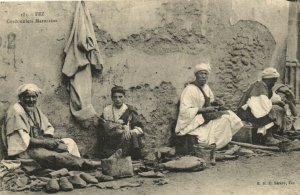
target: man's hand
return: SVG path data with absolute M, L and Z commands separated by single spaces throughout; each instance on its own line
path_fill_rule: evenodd
M 284 102 L 288 103 L 293 102 L 294 102 L 295 97 L 294 96 L 289 90 L 286 94 Z
M 208 106 L 210 107 L 206 107 L 201 109 L 202 111 L 202 113 L 208 113 L 218 111 L 218 107 L 216 106 Z
M 284 107 L 285 105 L 286 104 L 282 101 L 277 101 L 272 103 L 274 104 L 272 105 L 277 105 L 281 107 Z
M 129 140 L 131 137 L 131 132 L 129 131 L 124 131 L 123 137 L 127 140 Z
M 220 106 L 218 107 L 223 106 L 226 104 L 220 99 L 215 99 L 215 101 L 210 103 L 212 104 L 210 105 L 215 106 Z
M 48 149 L 53 150 L 57 148 L 60 142 L 59 140 L 53 139 L 44 139 L 43 142 L 43 146 Z
M 127 125 L 123 125 L 124 133 L 123 132 L 123 137 L 127 140 L 129 140 L 131 137 L 130 127 Z
M 61 140 L 57 140 L 59 141 L 59 143 L 55 150 L 56 151 L 60 153 L 64 152 L 68 152 L 68 148 L 66 144 Z

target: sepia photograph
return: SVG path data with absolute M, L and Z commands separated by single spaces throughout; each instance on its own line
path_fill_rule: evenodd
M 0 0 L 0 195 L 37 195 L 50 193 L 80 195 L 92 194 L 181 195 L 199 194 L 210 195 L 281 195 L 300 195 L 300 0 L 74 0 L 60 1 L 22 0 Z

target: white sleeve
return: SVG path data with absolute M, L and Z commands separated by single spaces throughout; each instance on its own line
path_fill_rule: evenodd
M 133 127 L 135 128 L 130 131 L 137 133 L 135 134 L 139 135 L 143 134 L 143 132 L 142 128 L 138 127 Z
M 191 86 L 187 86 L 182 93 L 180 103 L 180 110 L 175 131 L 176 133 L 185 134 L 193 130 L 199 126 L 204 123 L 204 119 L 202 115 L 201 114 L 197 114 L 199 109 L 196 105 L 195 100 L 195 92 Z
M 209 89 L 209 94 L 210 102 L 214 102 L 215 98 L 214 99 L 214 95 L 211 89 Z
M 27 150 L 28 147 L 30 142 L 30 135 L 22 129 L 18 130 L 17 130 L 7 136 L 7 147 L 8 156 L 11 156 L 16 155 Z
M 271 101 L 274 102 L 282 101 L 282 98 L 280 97 L 281 96 L 275 93 L 274 92 L 271 98 Z
M 256 118 L 260 118 L 265 116 L 271 111 L 272 107 L 272 101 L 265 95 L 261 95 L 259 96 L 253 96 L 248 99 L 247 104 L 250 108 L 252 113 Z

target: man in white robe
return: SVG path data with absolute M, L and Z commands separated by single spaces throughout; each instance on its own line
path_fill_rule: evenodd
M 41 167 L 44 168 L 54 168 L 52 169 L 66 168 L 70 169 L 93 168 L 99 166 L 101 162 L 92 161 L 80 158 L 80 154 L 77 145 L 73 139 L 69 138 L 59 139 L 53 138 L 54 134 L 54 129 L 47 118 L 37 106 L 37 101 L 38 97 L 41 93 L 41 89 L 34 84 L 24 84 L 19 87 L 17 91 L 19 102 L 14 104 L 9 108 L 3 125 L 2 134 L 2 138 L 7 150 L 7 155 L 9 159 L 21 159 L 22 165 L 27 166 L 29 161 L 31 171 Z
M 215 99 L 213 93 L 210 88 L 206 83 L 211 69 L 209 64 L 202 63 L 195 66 L 195 70 L 194 71 L 196 78 L 194 82 L 190 84 L 183 90 L 180 101 L 180 109 L 176 127 L 175 131 L 178 136 L 182 136 L 188 134 L 197 136 L 199 143 L 209 146 L 214 144 L 216 148 L 219 149 L 227 145 L 231 141 L 232 137 L 243 125 L 243 124 L 239 117 L 230 110 L 222 110 L 220 105 L 213 106 Z

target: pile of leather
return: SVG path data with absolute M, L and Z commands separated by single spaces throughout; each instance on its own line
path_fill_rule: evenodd
M 23 171 L 20 166 L 8 168 L 1 163 L 0 164 L 0 191 L 14 191 L 12 192 L 20 191 L 44 191 L 48 193 L 53 193 L 61 191 L 71 191 L 77 189 L 95 186 L 101 189 L 117 189 L 127 187 L 138 187 L 142 185 L 143 181 L 135 181 L 131 182 L 118 180 L 114 182 L 114 177 L 108 175 L 104 175 L 100 169 L 88 172 L 76 171 L 70 171 L 65 168 L 56 171 L 48 169 L 43 170 L 35 173 L 30 174 Z
M 3 166 L 1 166 L 0 171 L 1 190 L 17 191 L 21 191 L 29 189 L 32 187 L 33 188 L 38 187 L 38 182 L 35 182 L 36 186 L 35 185 L 30 185 L 30 177 L 23 171 L 19 168 L 13 170 L 9 170 Z
M 38 191 L 45 191 L 51 193 L 62 191 L 70 191 L 76 188 L 84 188 L 102 182 L 112 181 L 114 178 L 107 175 L 103 175 L 100 170 L 96 170 L 92 172 L 88 173 L 79 171 L 68 171 L 66 168 L 55 171 L 47 169 L 40 172 L 35 175 L 29 175 L 24 172 L 20 167 L 15 169 L 8 169 L 4 166 L 1 166 L 0 172 L 1 186 L 1 190 L 14 191 L 21 191 L 25 190 Z
M 75 189 L 90 187 L 94 186 L 101 189 L 116 189 L 128 187 L 138 187 L 142 185 L 144 181 L 137 179 L 134 181 L 129 182 L 126 180 L 115 180 L 116 178 L 120 178 L 102 169 L 106 166 L 89 172 L 75 171 L 70 171 L 65 168 L 58 170 L 45 169 L 41 171 L 33 173 L 24 172 L 21 167 L 19 162 L 7 161 L 6 162 L 2 161 L 0 164 L 0 181 L 1 183 L 0 190 L 13 191 L 44 191 L 49 193 L 53 193 L 61 191 L 71 191 Z M 169 183 L 169 179 L 165 178 L 165 173 L 172 171 L 200 171 L 207 167 L 204 160 L 200 158 L 191 156 L 176 157 L 174 148 L 162 147 L 157 151 L 145 158 L 144 161 L 130 161 L 133 173 L 128 175 L 127 177 L 131 177 L 135 175 L 141 178 L 153 178 L 153 185 L 164 185 Z

